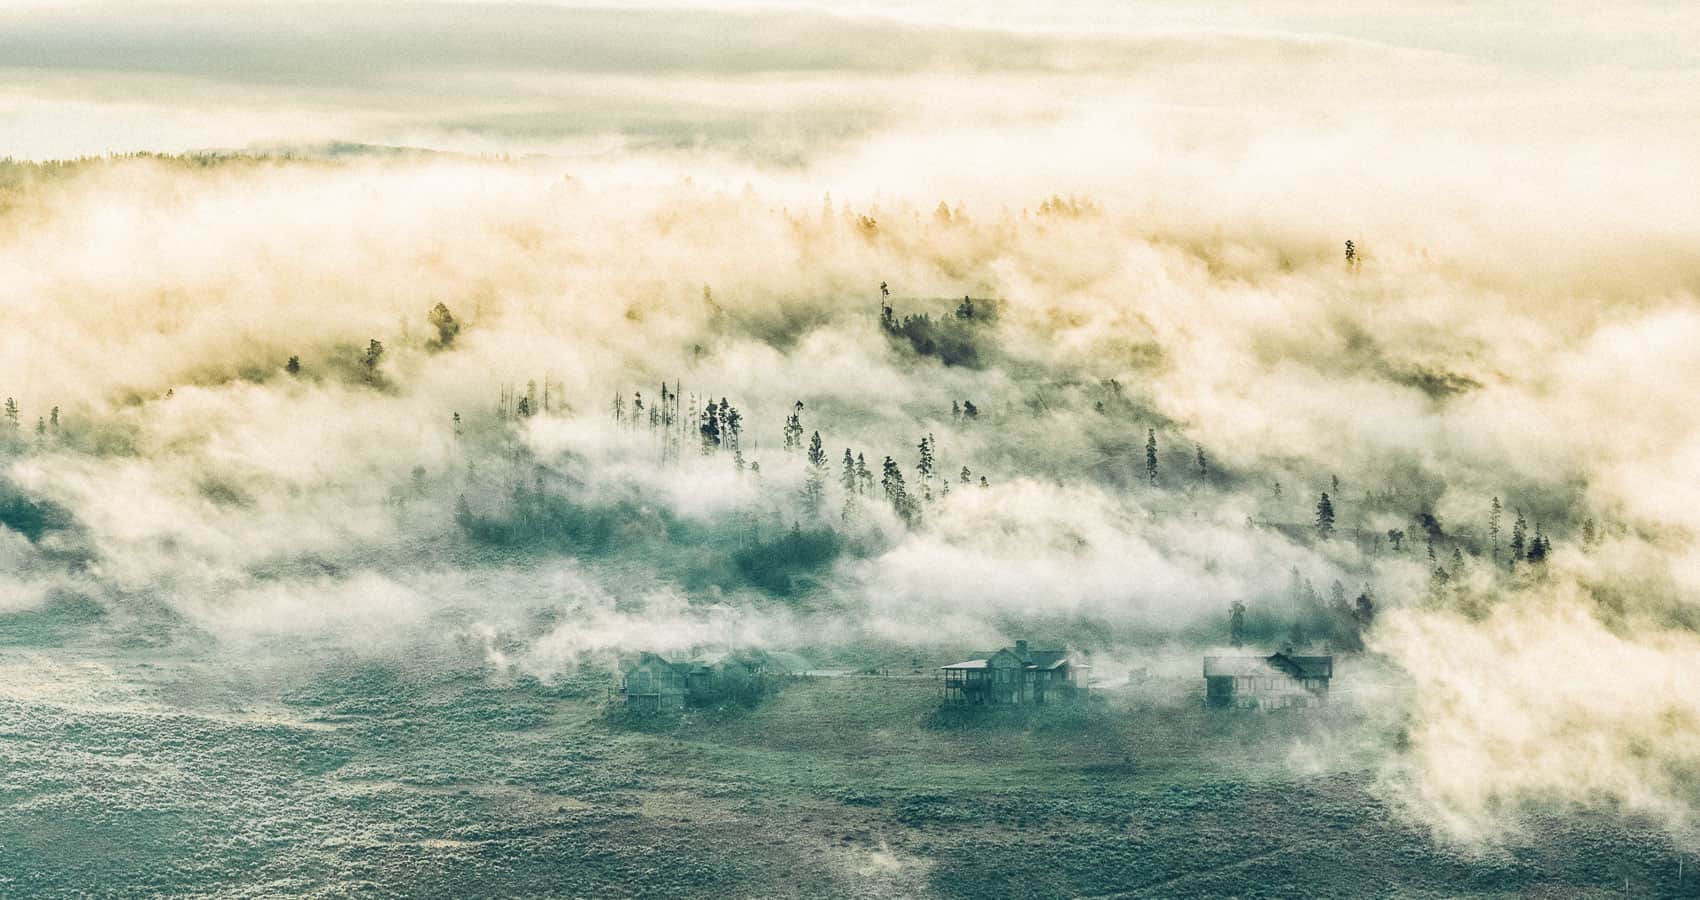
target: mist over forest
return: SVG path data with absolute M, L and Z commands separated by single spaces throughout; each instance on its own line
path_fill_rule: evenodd
M 1339 27 L 1310 7 L 1202 30 L 1178 7 L 1149 24 L 1082 7 L 1039 29 L 1012 12 L 1003 27 L 971 28 L 883 5 L 836 15 L 805 7 L 633 11 L 458 6 L 342 7 L 263 39 L 278 9 L 172 7 L 143 32 L 124 10 L 46 5 L 8 14 L 0 67 L 25 75 L 0 98 L 0 175 L 0 623 L 43 660 L 65 645 L 185 657 L 265 682 L 356 661 L 456 659 L 496 681 L 558 682 L 646 651 L 684 656 L 779 650 L 826 666 L 949 656 L 1029 637 L 1079 648 L 1109 684 L 1138 671 L 1195 679 L 1200 654 L 1232 647 L 1323 651 L 1378 672 L 1392 729 L 1372 789 L 1409 821 L 1464 849 L 1517 841 L 1528 809 L 1590 809 L 1652 822 L 1678 846 L 1694 848 L 1700 772 L 1700 424 L 1700 208 L 1689 202 L 1700 145 L 1692 58 L 1653 11 L 1622 17 L 1585 56 L 1556 19 L 1514 44 L 1515 17 L 1401 31 L 1398 20 Z M 469 20 L 503 41 L 536 29 L 512 56 L 443 45 L 443 29 Z M 378 45 L 394 27 L 398 44 L 343 72 L 336 47 Z M 85 672 L 32 689 L 61 700 L 99 689 Z M 102 60 L 100 34 L 135 36 Z

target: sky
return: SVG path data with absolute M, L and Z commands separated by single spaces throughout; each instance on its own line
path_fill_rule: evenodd
M 0 224 L 0 390 L 22 408 L 3 460 L 0 611 L 29 616 L 75 596 L 101 606 L 114 633 L 157 619 L 250 662 L 302 648 L 360 658 L 445 641 L 541 678 L 633 650 L 988 647 L 1036 628 L 1081 638 L 1106 672 L 1150 663 L 1182 675 L 1220 641 L 1229 603 L 1247 602 L 1262 639 L 1276 641 L 1294 612 L 1289 576 L 1376 596 L 1383 614 L 1365 639 L 1410 683 L 1409 745 L 1391 758 L 1383 786 L 1420 820 L 1463 842 L 1505 839 L 1518 803 L 1614 804 L 1693 838 L 1700 753 L 1700 542 L 1699 342 L 1700 15 L 1684 4 L 1053 4 L 256 4 L 22 2 L 0 9 L 0 155 L 9 156 Z M 845 448 L 900 464 L 913 491 L 939 491 L 918 522 L 838 487 Z M 695 408 L 722 396 L 743 412 L 759 478 L 722 451 L 696 453 Z M 1544 568 L 1508 568 L 1487 529 L 1491 499 L 1556 542 Z M 808 467 L 780 444 L 782 422 L 800 400 L 804 432 L 822 431 L 829 473 L 824 509 L 798 504 Z M 679 459 L 645 421 L 618 420 L 668 380 L 694 403 Z M 879 328 L 882 281 L 898 316 L 927 313 L 968 350 L 954 358 Z M 291 153 L 294 162 L 129 160 L 37 169 L 23 163 L 141 152 Z M 1348 541 L 1307 535 L 1320 492 L 1332 491 Z M 552 390 L 546 415 L 518 416 L 509 394 Z M 930 480 L 915 470 L 917 443 L 932 434 L 941 468 Z M 446 342 L 426 318 L 440 301 L 463 327 Z M 1418 515 L 1438 520 L 1436 563 L 1425 559 Z M 1157 484 L 1142 467 L 1146 437 L 1160 444 Z M 956 319 L 961 296 L 980 298 L 986 318 Z M 963 399 L 985 411 L 972 423 L 950 412 Z

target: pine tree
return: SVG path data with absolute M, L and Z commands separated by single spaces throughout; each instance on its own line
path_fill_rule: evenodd
M 1246 608 L 1243 602 L 1235 599 L 1230 608 L 1230 645 L 1237 648 L 1243 646 L 1245 637 L 1245 614 Z
M 1550 545 L 1537 522 L 1534 535 L 1530 542 L 1527 554 L 1527 561 L 1534 563 L 1541 563 L 1545 561 L 1548 555 Z
M 964 485 L 970 484 L 972 476 L 969 467 L 963 466 L 960 472 L 959 482 Z
M 924 496 L 930 499 L 931 493 L 931 484 L 935 468 L 933 441 L 932 435 L 928 434 L 918 443 L 918 462 L 917 471 L 919 475 Z
M 824 487 L 827 475 L 827 460 L 820 435 L 817 430 L 811 437 L 806 456 L 808 468 L 804 491 L 806 504 L 811 511 L 818 511 L 823 501 L 825 491 Z
M 1145 448 L 1145 467 L 1149 485 L 1157 486 L 1157 445 L 1153 428 L 1148 430 L 1148 436 Z
M 734 450 L 741 449 L 742 416 L 736 407 L 729 406 L 722 397 L 721 405 L 722 427 L 722 437 L 725 444 Z
M 840 481 L 841 487 L 846 495 L 854 495 L 857 491 L 857 480 L 855 460 L 850 449 L 846 447 L 842 459 L 842 467 Z
M 874 481 L 871 472 L 865 464 L 865 459 L 862 453 L 857 453 L 856 461 L 857 493 L 864 496 L 871 493 Z
M 1500 548 L 1502 509 L 1499 498 L 1495 495 L 1491 500 L 1489 513 L 1488 528 L 1493 557 L 1497 561 Z
M 1451 573 L 1455 576 L 1462 575 L 1464 564 L 1464 559 L 1460 547 L 1454 546 L 1450 559 Z
M 57 432 L 60 426 L 60 409 L 57 405 L 51 408 L 49 418 L 49 426 L 50 430 Z
M 1509 547 L 1512 566 L 1523 557 L 1526 547 L 1526 524 L 1523 514 L 1518 510 L 1513 525 Z
M 804 430 L 800 422 L 800 414 L 805 405 L 800 400 L 794 404 L 793 411 L 787 419 L 784 430 L 784 437 L 783 448 L 788 453 L 795 452 L 803 448 L 803 438 Z
M 1598 536 L 1596 524 L 1594 518 L 1590 517 L 1585 519 L 1582 528 L 1582 542 L 1584 546 L 1594 546 Z
M 369 377 L 375 376 L 379 364 L 384 351 L 382 343 L 375 339 L 370 339 L 363 358 L 363 362 Z
M 291 375 L 298 375 L 301 369 L 299 356 L 295 355 L 288 356 L 285 366 L 285 371 Z
M 881 483 L 886 499 L 896 513 L 906 522 L 912 519 L 911 501 L 907 493 L 900 466 L 888 455 L 883 462 Z
M 1333 507 L 1327 492 L 1322 492 L 1316 507 L 1315 529 L 1320 539 L 1326 540 L 1330 539 L 1334 531 L 1335 515 Z
M 1195 444 L 1196 463 L 1198 468 L 1200 477 L 1208 479 L 1208 469 L 1206 455 L 1202 448 L 1201 444 Z
M 964 420 L 976 420 L 978 415 L 978 410 L 974 403 L 964 399 L 963 404 L 962 413 Z
M 19 407 L 13 397 L 7 397 L 4 404 L 4 417 L 6 421 L 6 427 L 15 433 L 19 428 Z
M 700 451 L 704 456 L 718 451 L 721 447 L 720 420 L 717 414 L 718 409 L 714 403 L 709 401 L 699 419 Z

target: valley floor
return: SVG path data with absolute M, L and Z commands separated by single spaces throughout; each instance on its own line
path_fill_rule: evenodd
M 111 659 L 15 648 L 0 659 L 0 896 L 22 897 L 125 896 L 310 897 L 1213 897 L 1700 896 L 1700 872 L 1677 883 L 1677 851 L 1661 833 L 1598 815 L 1554 812 L 1537 820 L 1515 846 L 1470 852 L 1439 843 L 1392 808 L 1375 785 L 1392 731 L 1347 702 L 1316 712 L 1266 715 L 1199 710 L 1180 681 L 1116 692 L 1087 705 L 988 719 L 940 713 L 937 684 L 925 676 L 802 679 L 759 708 L 640 723 L 607 714 L 608 676 L 588 674 L 560 685 L 494 682 L 485 673 L 377 662 L 260 683 L 194 663 Z

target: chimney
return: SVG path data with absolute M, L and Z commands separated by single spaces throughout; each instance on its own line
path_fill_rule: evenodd
M 1027 655 L 1027 641 L 1023 639 L 1015 641 L 1015 649 L 1016 655 L 1025 658 Z

